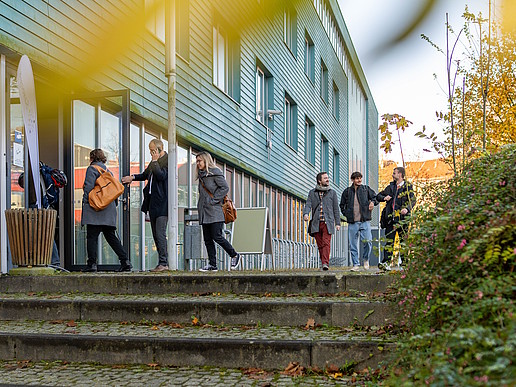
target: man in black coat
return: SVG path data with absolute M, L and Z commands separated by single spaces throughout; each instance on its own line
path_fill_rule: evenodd
M 149 144 L 149 148 L 152 158 L 152 160 L 143 173 L 122 177 L 122 183 L 129 184 L 133 181 L 148 181 L 143 191 L 144 196 L 141 211 L 149 215 L 154 242 L 158 251 L 159 259 L 158 265 L 150 271 L 155 272 L 169 270 L 168 262 L 167 243 L 168 203 L 168 155 L 163 149 L 163 142 L 158 139 L 152 139 Z
M 362 184 L 362 174 L 358 171 L 352 173 L 350 177 L 353 183 L 350 187 L 346 188 L 341 196 L 340 207 L 342 213 L 346 218 L 348 225 L 348 244 L 351 256 L 353 266 L 350 271 L 358 271 L 360 264 L 358 253 L 358 245 L 359 235 L 362 242 L 362 253 L 364 268 L 365 270 L 369 269 L 369 256 L 372 249 L 372 238 L 370 222 L 371 220 L 371 212 L 378 203 L 376 199 L 376 193 L 368 186 Z
M 416 200 L 412 184 L 405 180 L 405 169 L 402 167 L 395 167 L 392 174 L 393 180 L 383 191 L 379 192 L 376 198 L 380 202 L 385 200 L 386 206 L 382 212 L 381 221 L 381 227 L 385 229 L 386 240 L 383 257 L 378 267 L 382 270 L 390 270 L 390 263 L 392 256 L 394 242 L 397 233 L 400 243 L 404 240 L 408 225 L 403 221 L 409 216 L 412 209 L 415 204 Z

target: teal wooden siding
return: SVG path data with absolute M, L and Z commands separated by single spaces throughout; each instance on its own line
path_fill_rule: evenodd
M 252 0 L 232 1 L 229 8 L 224 0 L 189 0 L 189 22 L 190 28 L 188 61 L 178 56 L 177 101 L 177 130 L 179 142 L 208 150 L 224 160 L 302 199 L 315 184 L 315 176 L 320 170 L 320 137 L 324 136 L 340 155 L 340 186 L 334 188 L 341 192 L 347 184 L 348 158 L 348 80 L 324 30 L 311 0 L 281 1 L 260 1 Z M 89 63 L 88 53 L 94 50 L 94 43 L 103 38 L 113 23 L 124 23 L 135 12 L 141 12 L 144 0 L 66 0 L 34 0 L 30 1 L 0 0 L 0 44 L 18 54 L 27 54 L 34 63 L 54 73 L 67 75 Z M 147 31 L 106 68 L 91 74 L 80 85 L 94 91 L 127 88 L 131 90 L 131 112 L 159 126 L 166 134 L 167 120 L 167 80 L 164 74 L 164 44 Z M 274 77 L 273 109 L 283 110 L 285 92 L 297 103 L 297 152 L 284 143 L 284 115 L 274 117 L 272 144 L 269 160 L 266 145 L 266 128 L 255 119 L 255 73 L 257 61 L 262 62 Z M 217 88 L 212 82 L 212 29 L 216 15 L 238 34 L 240 49 L 240 98 L 236 101 Z M 295 8 L 297 51 L 295 57 L 283 41 L 283 5 L 288 3 Z M 313 40 L 315 55 L 315 81 L 311 82 L 304 72 L 304 43 L 305 29 Z M 305 160 L 305 115 L 315 126 L 315 166 Z M 330 91 L 327 105 L 320 97 L 320 65 L 321 57 L 328 68 L 328 87 Z M 339 121 L 332 114 L 332 81 L 340 90 Z M 362 85 L 368 94 L 371 113 L 376 111 L 367 85 Z M 333 170 L 333 158 L 329 157 L 329 173 Z M 348 47 L 352 58 L 357 58 L 352 47 Z M 375 125 L 376 116 L 370 119 L 371 126 Z

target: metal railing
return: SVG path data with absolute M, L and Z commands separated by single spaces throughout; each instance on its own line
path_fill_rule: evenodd
M 252 254 L 246 254 L 241 256 L 240 270 L 262 270 L 262 259 L 264 260 L 263 267 L 266 270 L 272 270 L 273 268 L 278 270 L 307 269 L 320 268 L 320 261 L 317 246 L 314 239 L 310 238 L 310 243 L 301 242 L 283 239 L 273 238 L 272 243 L 273 254 Z M 347 232 L 345 228 L 333 235 L 331 244 L 330 261 L 330 266 L 347 266 L 351 263 L 348 257 L 347 238 Z M 188 259 L 185 265 L 185 270 L 195 271 L 207 264 L 207 253 L 203 243 L 203 244 L 200 258 Z M 230 258 L 220 246 L 216 245 L 217 255 L 217 266 L 219 270 L 229 270 Z M 226 236 L 229 240 L 230 232 L 226 230 Z

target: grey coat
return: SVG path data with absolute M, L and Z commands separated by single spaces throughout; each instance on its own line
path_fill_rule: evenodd
M 197 206 L 198 210 L 200 224 L 209 224 L 224 221 L 224 215 L 222 209 L 223 199 L 229 191 L 229 187 L 223 175 L 222 171 L 218 168 L 210 168 L 208 174 L 204 171 L 199 171 L 199 182 L 198 186 L 199 192 L 199 198 Z M 207 193 L 206 189 L 213 194 L 213 198 Z M 204 190 L 201 180 L 206 188 Z
M 335 225 L 341 225 L 339 203 L 337 194 L 332 188 L 324 194 L 322 201 L 323 205 L 323 212 L 329 235 L 335 233 Z M 312 212 L 312 217 L 314 217 L 318 220 L 320 201 L 318 190 L 312 189 L 309 193 L 303 212 L 303 215 L 308 215 Z M 319 230 L 319 221 L 313 221 L 312 220 L 310 233 L 317 233 Z
M 90 165 L 87 169 L 83 189 L 84 191 L 82 203 L 82 214 L 81 225 L 100 225 L 116 227 L 117 221 L 117 211 L 116 206 L 118 201 L 116 200 L 108 205 L 104 210 L 99 211 L 95 211 L 89 204 L 88 196 L 90 191 L 94 188 L 96 179 L 101 175 L 97 169 Z M 106 166 L 100 162 L 96 162 L 91 164 L 96 165 L 106 170 Z

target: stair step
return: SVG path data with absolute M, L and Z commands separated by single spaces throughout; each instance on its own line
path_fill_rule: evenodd
M 372 326 L 382 326 L 396 323 L 397 314 L 393 312 L 391 304 L 381 301 L 370 301 L 364 297 L 345 297 L 285 296 L 263 297 L 248 295 L 211 295 L 203 296 L 181 295 L 107 295 L 70 293 L 72 294 L 7 294 L 0 297 L 0 320 L 23 320 L 27 319 L 46 320 L 122 321 L 130 321 L 135 322 L 144 320 L 159 321 L 170 321 L 183 324 L 190 322 L 193 315 L 204 323 L 211 322 L 217 324 L 270 324 L 290 326 L 302 326 L 310 317 L 318 324 L 325 324 L 331 326 L 345 326 L 353 324 Z
M 0 321 L 0 358 L 4 360 L 23 359 L 52 361 L 59 360 L 74 362 L 99 362 L 103 364 L 152 364 L 179 366 L 211 366 L 235 368 L 244 367 L 255 367 L 267 369 L 283 369 L 291 362 L 297 362 L 306 367 L 326 368 L 330 365 L 342 366 L 354 362 L 359 368 L 374 367 L 394 348 L 393 338 L 380 329 L 359 330 L 348 328 L 317 327 L 310 329 L 300 327 L 212 325 L 195 326 L 172 323 L 101 323 L 66 321 Z
M 191 272 L 144 273 L 94 274 L 66 273 L 50 276 L 0 276 L 0 293 L 39 292 L 46 292 L 58 290 L 64 292 L 86 292 L 124 294 L 159 294 L 182 293 L 192 294 L 201 292 L 214 293 L 255 294 L 271 293 L 284 294 L 336 294 L 344 292 L 385 292 L 396 276 L 385 274 L 351 273 L 339 270 L 328 272 L 305 271 L 301 272 L 270 272 L 264 273 L 244 272 L 231 272 L 205 273 Z

